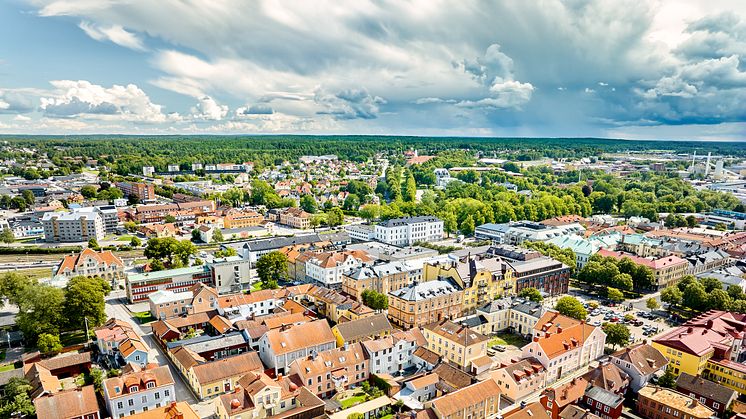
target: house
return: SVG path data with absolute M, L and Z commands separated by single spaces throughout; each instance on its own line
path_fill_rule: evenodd
M 216 336 L 203 335 L 188 339 L 167 343 L 166 347 L 169 351 L 175 348 L 180 347 L 188 350 L 192 353 L 196 354 L 206 361 L 212 361 L 247 352 L 249 351 L 249 343 L 243 334 L 239 332 L 233 332 Z
M 403 382 L 400 391 L 392 397 L 401 401 L 409 408 L 415 410 L 420 410 L 424 408 L 424 403 L 434 398 L 438 393 L 436 385 L 440 380 L 437 374 L 431 372 Z
M 324 412 L 324 402 L 300 383 L 300 379 L 296 376 L 285 377 L 280 374 L 276 379 L 272 379 L 262 372 L 257 373 L 248 373 L 240 379 L 234 391 L 220 396 L 215 402 L 215 412 L 218 418 L 225 419 L 245 419 L 278 417 L 300 419 L 310 419 L 322 416 Z
M 746 357 L 746 314 L 734 313 L 715 310 L 710 310 L 655 338 L 651 344 L 669 360 L 673 373 L 677 375 L 683 372 L 693 376 L 702 376 L 737 391 L 742 394 L 746 394 L 746 368 L 743 363 Z
M 534 338 L 521 349 L 523 358 L 534 357 L 548 370 L 547 380 L 548 384 L 560 379 L 568 373 L 587 366 L 590 362 L 602 357 L 606 336 L 600 327 L 595 327 L 587 324 L 583 321 L 578 321 L 554 312 L 547 312 L 539 321 L 534 329 Z
M 673 390 L 652 385 L 648 385 L 640 389 L 637 395 L 637 414 L 646 419 L 704 419 L 711 418 L 715 412 L 697 400 Z
M 388 311 L 389 317 L 393 323 L 405 329 L 416 327 L 421 327 L 429 323 L 438 322 L 444 319 L 456 318 L 461 315 L 462 305 L 462 294 L 453 281 L 437 279 L 420 283 L 415 281 L 410 286 L 389 292 L 389 304 Z
M 419 346 L 413 353 L 412 357 L 412 361 L 414 365 L 417 369 L 425 369 L 429 371 L 439 364 L 440 360 L 440 356 L 436 353 L 428 349 L 424 346 Z M 440 364 L 441 365 L 450 365 L 448 364 Z
M 177 368 L 185 378 L 196 395 L 202 400 L 233 391 L 239 379 L 250 372 L 260 372 L 265 368 L 256 352 L 246 352 L 212 361 L 208 361 L 192 351 L 182 346 L 169 350 L 169 355 Z
M 275 290 L 260 290 L 246 294 L 241 293 L 219 296 L 217 302 L 218 312 L 223 316 L 229 319 L 243 319 L 270 314 L 274 310 L 282 305 L 285 295 L 285 291 L 280 288 Z
M 412 329 L 408 331 L 397 331 L 390 335 L 380 338 L 369 340 L 365 340 L 361 342 L 369 359 L 370 369 L 370 374 L 379 374 L 383 373 L 394 374 L 408 368 L 412 367 L 415 363 L 414 355 L 417 349 L 422 346 L 426 345 L 426 341 L 419 329 Z M 437 360 L 431 364 L 434 366 L 437 362 Z
M 551 419 L 547 412 L 539 402 L 534 402 L 505 413 L 502 418 L 509 419 Z
M 375 315 L 338 324 L 333 327 L 332 331 L 336 338 L 336 342 L 338 347 L 344 346 L 346 344 L 360 342 L 364 340 L 387 336 L 392 332 L 393 328 L 389 322 L 386 313 L 380 313 Z
M 598 387 L 618 395 L 624 395 L 629 387 L 630 381 L 629 375 L 613 363 L 605 361 L 581 376 L 592 386 Z
M 386 294 L 394 290 L 400 289 L 411 285 L 416 278 L 408 264 L 403 261 L 393 261 L 389 262 L 375 263 L 373 265 L 365 264 L 343 275 L 342 291 L 354 297 L 359 301 L 361 300 L 362 292 L 367 289 L 375 291 L 379 293 Z
M 708 380 L 685 373 L 681 373 L 677 379 L 675 390 L 696 400 L 713 410 L 719 415 L 724 415 L 731 404 L 738 396 L 737 392 L 724 386 Z
M 664 371 L 669 362 L 663 354 L 657 349 L 645 342 L 633 346 L 622 349 L 610 355 L 610 362 L 624 371 L 630 378 L 630 389 L 634 392 L 647 385 L 651 378 L 657 374 Z
M 191 314 L 193 295 L 192 291 L 175 292 L 168 290 L 159 290 L 148 295 L 148 301 L 150 309 L 150 313 L 152 317 L 162 320 L 187 314 Z
M 174 381 L 168 366 L 158 366 L 154 364 L 150 364 L 144 369 L 134 364 L 129 364 L 123 368 L 121 376 L 109 378 L 103 381 L 103 395 L 109 412 L 112 418 L 120 418 L 155 409 L 168 405 L 176 400 Z
M 299 208 L 295 207 L 291 207 L 280 211 L 277 221 L 281 224 L 289 226 L 298 229 L 307 229 L 310 227 L 310 223 L 311 215 L 303 210 Z
M 261 359 L 267 367 L 272 368 L 278 373 L 286 373 L 290 365 L 294 360 L 307 357 L 315 353 L 318 354 L 336 347 L 336 339 L 327 321 L 323 320 L 319 320 L 285 328 L 270 330 L 261 337 L 259 345 Z
M 163 418 L 172 419 L 199 419 L 199 415 L 195 412 L 187 402 L 181 401 L 176 402 L 172 402 L 164 406 L 139 413 L 126 417 L 129 419 L 165 419 Z
M 586 390 L 582 400 L 585 405 L 596 415 L 604 419 L 616 419 L 620 417 L 622 413 L 623 403 L 625 399 L 623 394 L 616 393 L 591 384 Z
M 228 229 L 252 227 L 260 225 L 264 220 L 263 216 L 255 211 L 249 210 L 242 210 L 233 208 L 224 212 L 223 221 L 224 227 Z
M 98 419 L 102 417 L 100 411 L 93 384 L 82 387 L 68 390 L 64 390 L 51 394 L 47 394 L 37 398 L 33 401 L 36 412 L 36 417 L 47 419 Z
M 197 229 L 199 233 L 200 240 L 204 243 L 212 243 L 214 234 L 217 228 L 212 226 L 201 224 Z
M 143 225 L 138 228 L 138 231 L 148 238 L 165 238 L 169 237 L 176 238 L 179 234 L 179 230 L 174 223 L 166 223 L 162 224 L 157 224 Z
M 579 406 L 574 405 L 570 405 L 563 409 L 559 416 L 562 419 L 601 419 L 597 414 L 591 413 L 589 409 L 582 408 Z
M 300 378 L 302 384 L 315 394 L 326 398 L 330 397 L 338 392 L 368 380 L 369 376 L 369 362 L 360 343 L 347 345 L 343 347 L 325 351 L 294 360 L 290 366 L 290 374 L 297 374 Z
M 547 311 L 541 302 L 537 302 L 521 299 L 514 299 L 510 308 L 509 329 L 514 333 L 530 338 L 537 324 Z
M 448 363 L 441 363 L 431 371 L 440 377 L 440 381 L 438 384 L 438 388 L 445 393 L 452 393 L 458 389 L 466 387 L 475 382 L 474 376 Z
M 549 414 L 552 419 L 558 419 L 561 412 L 568 406 L 578 402 L 583 398 L 588 383 L 582 378 L 575 378 L 570 381 L 555 388 L 551 387 L 544 390 L 539 400 L 542 405 Z
M 102 278 L 106 280 L 110 283 L 118 283 L 124 280 L 124 264 L 121 259 L 108 250 L 97 252 L 89 248 L 85 248 L 78 254 L 64 257 L 59 266 L 56 267 L 53 276 L 70 279 L 77 276 L 94 277 Z
M 365 251 L 357 250 L 346 250 L 344 251 L 322 252 L 308 251 L 298 257 L 297 261 L 305 261 L 305 276 L 304 281 L 315 283 L 319 285 L 333 289 L 342 289 L 343 275 L 364 264 L 372 261 Z
M 498 414 L 500 403 L 500 390 L 496 383 L 492 380 L 487 380 L 465 387 L 444 395 L 426 403 L 426 407 L 431 407 L 439 419 L 451 418 L 492 418 Z
M 477 359 L 486 356 L 486 344 L 489 339 L 485 336 L 468 328 L 447 320 L 442 321 L 426 325 L 423 329 L 423 334 L 427 342 L 427 348 L 441 356 L 443 358 L 465 369 L 471 368 L 472 362 Z
M 124 365 L 131 362 L 144 368 L 148 363 L 148 348 L 144 343 L 142 339 L 134 330 L 130 324 L 124 321 L 112 318 L 103 325 L 94 330 L 96 341 L 99 351 L 102 355 L 110 356 Z
M 535 393 L 538 393 L 546 387 L 546 377 L 547 371 L 539 361 L 534 358 L 526 358 L 497 369 L 491 373 L 491 377 L 498 385 L 502 393 L 503 397 L 510 401 L 515 402 Z

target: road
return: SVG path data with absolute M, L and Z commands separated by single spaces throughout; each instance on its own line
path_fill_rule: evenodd
M 108 317 L 126 321 L 131 324 L 136 332 L 142 336 L 146 344 L 149 348 L 149 361 L 162 365 L 168 365 L 175 382 L 175 391 L 177 400 L 194 404 L 198 401 L 188 385 L 163 351 L 156 343 L 154 338 L 150 330 L 145 330 L 132 316 L 124 304 L 124 291 L 112 292 L 106 301 L 105 311 Z

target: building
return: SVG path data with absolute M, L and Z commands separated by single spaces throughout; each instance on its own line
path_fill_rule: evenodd
M 500 297 L 514 295 L 516 286 L 512 267 L 499 257 L 487 257 L 479 258 L 475 256 L 467 256 L 456 261 L 437 264 L 425 264 L 423 270 L 423 280 L 428 281 L 436 279 L 452 279 L 462 291 L 462 313 L 473 314 L 476 309 Z
M 549 415 L 540 402 L 534 402 L 505 413 L 502 415 L 506 419 L 550 419 Z M 582 419 L 579 417 L 577 418 L 572 416 L 564 418 L 561 413 L 560 417 L 567 419 Z M 576 406 L 570 406 L 562 412 L 566 412 Z M 590 418 L 581 418 L 584 419 L 592 419 Z
M 131 363 L 144 368 L 148 363 L 148 355 L 149 351 L 142 339 L 134 330 L 131 325 L 127 322 L 111 318 L 103 325 L 93 330 L 97 346 L 100 354 L 111 357 L 113 361 L 118 362 L 123 365 Z
M 63 277 L 69 279 L 77 276 L 94 277 L 102 278 L 113 284 L 117 284 L 125 280 L 124 269 L 124 264 L 121 259 L 108 250 L 97 252 L 89 248 L 85 248 L 78 254 L 64 257 L 61 263 L 55 268 L 54 277 Z
M 99 407 L 93 384 L 83 387 L 46 394 L 36 398 L 33 401 L 36 412 L 36 417 L 40 418 L 59 419 L 97 419 L 101 418 Z
M 234 293 L 238 293 L 251 286 L 251 265 L 249 261 L 239 256 L 230 256 L 226 257 L 213 259 L 213 261 L 206 264 L 210 272 L 212 279 L 212 283 L 219 294 Z
M 421 283 L 416 282 L 409 286 L 388 293 L 389 303 L 388 311 L 389 317 L 394 324 L 406 329 L 423 326 L 429 323 L 438 322 L 444 319 L 452 319 L 460 316 L 462 308 L 462 294 L 451 280 L 434 280 Z
M 301 383 L 309 390 L 320 397 L 328 398 L 340 391 L 368 380 L 369 376 L 369 363 L 361 344 L 357 343 L 330 350 L 324 351 L 305 357 L 295 359 L 290 366 L 290 375 L 297 374 L 300 378 Z
M 563 410 L 569 406 L 578 403 L 584 396 L 588 383 L 582 378 L 573 378 L 572 380 L 556 387 L 551 387 L 544 390 L 540 397 L 539 401 L 552 419 L 558 419 Z
M 668 359 L 673 373 L 678 376 L 681 372 L 694 376 L 702 376 L 737 391 L 742 394 L 746 394 L 746 368 L 743 363 L 746 358 L 746 322 L 746 315 L 715 310 L 711 310 L 655 338 L 652 345 Z
M 512 332 L 525 337 L 531 338 L 532 333 L 540 319 L 546 314 L 547 310 L 542 303 L 519 298 L 513 300 L 510 309 L 509 328 Z
M 366 290 L 373 290 L 379 293 L 388 294 L 389 292 L 410 286 L 414 280 L 413 276 L 410 276 L 410 268 L 407 263 L 400 261 L 394 261 L 374 264 L 370 266 L 366 264 L 346 273 L 343 275 L 342 290 L 345 293 L 354 297 L 358 300 L 361 300 L 362 292 Z
M 648 419 L 704 419 L 711 418 L 715 412 L 695 399 L 673 390 L 651 385 L 641 388 L 637 394 L 637 413 L 642 417 Z
M 439 383 L 440 379 L 438 375 L 434 373 L 428 373 L 403 382 L 399 392 L 394 395 L 394 399 L 402 401 L 404 405 L 411 409 L 421 410 L 424 406 L 423 403 L 432 399 L 438 394 L 437 384 Z
M 626 253 L 602 249 L 597 253 L 604 257 L 612 257 L 616 259 L 621 259 L 626 257 L 638 264 L 649 267 L 653 272 L 655 279 L 655 284 L 659 290 L 675 283 L 688 274 L 689 264 L 686 260 L 673 255 L 660 257 L 656 259 L 645 258 Z
M 444 235 L 443 221 L 431 216 L 419 216 L 391 219 L 387 220 L 376 225 L 374 234 L 377 241 L 398 246 L 410 246 L 418 242 L 430 242 L 442 240 Z
M 491 380 L 484 381 L 470 385 L 439 397 L 425 404 L 426 407 L 431 407 L 438 419 L 494 418 L 498 414 L 500 403 L 500 390 L 495 381 Z
M 100 211 L 94 207 L 87 207 L 65 212 L 51 212 L 45 213 L 42 219 L 45 241 L 50 242 L 86 242 L 92 239 L 99 241 L 104 239 L 105 235 L 105 227 L 103 217 Z
M 533 340 L 522 348 L 522 357 L 535 357 L 548 371 L 547 383 L 551 383 L 562 378 L 571 372 L 586 366 L 603 355 L 606 335 L 599 327 L 595 327 L 580 321 L 567 317 L 555 312 L 547 312 L 535 325 Z
M 278 417 L 298 419 L 310 419 L 322 416 L 324 412 L 324 402 L 314 394 L 302 385 L 298 376 L 284 377 L 280 375 L 274 380 L 263 373 L 248 373 L 240 379 L 234 391 L 220 396 L 215 402 L 216 415 L 220 419 L 245 419 Z
M 264 217 L 260 214 L 254 211 L 250 210 L 230 209 L 225 212 L 223 218 L 223 224 L 225 229 L 242 228 L 257 226 L 264 222 Z
M 628 390 L 631 380 L 629 375 L 612 362 L 602 361 L 597 367 L 590 370 L 582 376 L 588 382 L 590 386 L 594 386 L 619 395 L 624 395 Z
M 537 251 L 517 247 L 510 245 L 502 245 L 489 248 L 487 253 L 501 257 L 512 267 L 515 280 L 515 294 L 520 293 L 524 288 L 533 287 L 551 296 L 560 295 L 568 291 L 571 268 L 558 261 L 543 255 Z
M 578 271 L 583 268 L 589 259 L 601 248 L 598 243 L 573 234 L 568 236 L 557 236 L 547 241 L 547 243 L 553 244 L 563 249 L 570 249 L 576 254 L 576 268 Z
M 181 419 L 199 419 L 199 415 L 195 412 L 187 402 L 180 401 L 176 402 L 172 402 L 164 406 L 139 413 L 134 415 L 128 416 L 128 419 L 162 419 L 166 418 Z
M 143 202 L 154 200 L 156 196 L 153 184 L 138 182 L 116 182 L 115 184 L 117 188 L 121 189 L 123 193 L 126 197 L 135 197 L 138 201 Z
M 327 321 L 323 320 L 312 321 L 287 328 L 270 330 L 262 336 L 259 343 L 261 359 L 267 367 L 272 368 L 278 373 L 287 373 L 288 369 L 293 361 L 336 348 L 336 339 Z
M 696 400 L 718 413 L 722 417 L 731 404 L 738 396 L 737 392 L 724 386 L 708 380 L 685 373 L 681 373 L 677 379 L 675 390 Z
M 528 221 L 511 222 L 500 224 L 489 223 L 478 226 L 475 230 L 475 238 L 482 240 L 491 240 L 497 244 L 519 245 L 525 241 L 540 241 L 545 242 L 557 237 L 568 236 L 572 234 L 583 235 L 585 228 L 577 222 L 558 225 L 550 225 Z
M 264 369 L 257 352 L 246 352 L 212 361 L 208 361 L 191 351 L 182 347 L 178 347 L 168 352 L 177 368 L 184 376 L 198 398 L 202 400 L 234 391 L 239 379 L 250 372 L 260 372 Z
M 351 271 L 372 260 L 365 252 L 356 250 L 351 251 L 345 250 L 346 251 L 322 252 L 318 252 L 308 251 L 298 257 L 298 261 L 305 261 L 305 280 L 332 289 L 342 289 L 343 275 Z
M 279 210 L 275 219 L 278 223 L 298 229 L 308 229 L 310 226 L 311 215 L 300 208 L 295 207 L 291 207 L 283 210 Z
M 526 358 L 519 361 L 500 368 L 491 373 L 491 377 L 498 385 L 501 391 L 503 397 L 512 402 L 516 402 L 525 398 L 532 394 L 542 391 L 546 386 L 546 370 L 540 362 L 534 358 Z
M 210 200 L 199 200 L 197 201 L 192 201 L 163 204 L 139 205 L 134 210 L 127 213 L 129 218 L 144 224 L 151 223 L 161 223 L 165 221 L 165 217 L 169 215 L 175 217 L 178 222 L 193 222 L 196 217 L 204 215 L 214 214 L 216 209 L 215 202 Z
M 375 315 L 353 320 L 335 325 L 332 329 L 332 331 L 336 338 L 337 346 L 341 347 L 347 344 L 357 343 L 365 340 L 388 336 L 392 333 L 393 329 L 385 313 L 380 313 Z
M 415 364 L 414 355 L 417 349 L 426 345 L 426 341 L 419 329 L 411 329 L 407 331 L 398 331 L 386 337 L 362 341 L 361 343 L 369 359 L 370 374 L 393 374 L 401 372 L 405 369 L 412 367 Z
M 663 372 L 668 364 L 668 360 L 659 350 L 645 342 L 636 345 L 624 348 L 610 355 L 610 362 L 617 366 L 627 374 L 630 378 L 630 389 L 635 392 L 649 383 L 651 379 L 656 375 Z
M 622 415 L 623 403 L 625 399 L 623 394 L 620 394 L 610 391 L 598 386 L 590 385 L 586 390 L 582 399 L 583 403 L 589 408 L 592 413 L 604 419 L 617 419 Z
M 119 217 L 119 212 L 116 205 L 101 205 L 97 207 L 102 217 L 104 222 L 104 229 L 107 234 L 111 234 L 116 232 L 120 222 Z
M 427 348 L 450 362 L 464 369 L 471 369 L 472 362 L 478 359 L 486 356 L 487 337 L 464 326 L 460 325 L 448 320 L 443 320 L 425 325 L 423 329 L 423 334 L 427 342 Z
M 174 382 L 168 366 L 158 366 L 151 364 L 144 369 L 129 363 L 123 370 L 121 376 L 105 379 L 102 386 L 104 399 L 112 418 L 121 418 L 166 406 L 176 401 Z

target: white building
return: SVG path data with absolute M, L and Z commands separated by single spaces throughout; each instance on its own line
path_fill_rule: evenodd
M 155 171 L 155 167 L 151 166 L 143 166 L 142 170 L 143 176 L 147 177 L 151 177 L 154 175 Z
M 395 374 L 414 365 L 413 355 L 417 348 L 426 344 L 425 339 L 419 329 L 411 329 L 407 331 L 399 331 L 389 336 L 361 342 L 364 349 L 368 355 L 370 360 L 369 364 L 370 374 Z
M 375 226 L 375 239 L 381 242 L 398 246 L 408 246 L 412 245 L 416 242 L 429 242 L 442 240 L 444 235 L 444 226 L 443 221 L 435 217 L 429 216 L 419 216 L 417 217 L 407 217 L 387 220 Z
M 320 284 L 329 288 L 341 288 L 344 275 L 368 262 L 373 262 L 364 251 L 338 251 L 336 252 L 327 252 L 315 253 L 306 261 L 305 265 L 306 279 Z
M 287 373 L 290 365 L 294 360 L 311 356 L 314 357 L 322 352 L 336 348 L 336 339 L 327 321 L 324 319 L 292 326 L 288 329 L 271 329 L 261 337 L 259 344 L 259 354 L 264 365 L 270 368 L 274 368 L 276 373 Z
M 167 365 L 148 369 L 144 369 L 129 363 L 121 377 L 115 377 L 104 380 L 103 385 L 104 398 L 109 411 L 112 418 L 121 418 L 166 406 L 176 400 L 174 381 Z
M 433 170 L 436 177 L 436 186 L 440 188 L 445 188 L 451 181 L 456 181 L 457 179 L 450 176 L 448 169 L 444 168 L 437 168 Z
M 345 226 L 345 230 L 349 235 L 351 239 L 365 242 L 370 241 L 375 239 L 375 227 L 371 225 L 363 224 L 352 224 L 354 225 Z
M 45 241 L 50 242 L 85 242 L 91 239 L 102 240 L 105 236 L 105 226 L 103 217 L 101 212 L 98 208 L 92 207 L 88 207 L 66 212 L 46 212 L 42 218 L 42 222 L 44 230 Z
M 525 241 L 548 241 L 556 237 L 560 237 L 575 234 L 582 234 L 586 229 L 578 223 L 572 223 L 554 226 L 528 221 L 519 221 L 499 224 L 489 223 L 478 226 L 475 230 L 475 237 L 478 239 L 485 239 L 492 240 L 498 243 L 516 245 L 523 243 Z

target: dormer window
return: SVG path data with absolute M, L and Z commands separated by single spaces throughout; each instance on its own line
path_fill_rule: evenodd
M 137 392 L 139 390 L 138 386 L 132 386 L 129 388 L 129 392 L 132 393 Z
M 154 382 L 151 381 L 147 383 L 146 386 L 148 389 L 155 388 L 155 386 L 156 386 Z

